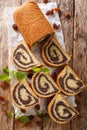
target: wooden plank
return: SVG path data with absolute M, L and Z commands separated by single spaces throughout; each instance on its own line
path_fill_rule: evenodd
M 74 26 L 75 24 L 74 29 L 74 39 L 75 39 L 74 43 L 73 58 L 73 68 L 78 75 L 82 78 L 86 85 L 87 83 L 87 23 L 86 25 L 87 21 L 87 1 L 85 0 L 75 0 L 75 13 Z M 76 95 L 76 100 L 78 107 L 79 113 L 80 111 L 80 116 L 75 120 L 73 122 L 71 126 L 73 128 L 70 130 L 87 130 L 87 99 L 86 101 L 87 97 L 87 89 L 84 90 L 84 91 L 77 96 Z
M 14 122 L 14 130 L 21 130 L 19 129 L 24 130 L 41 130 L 42 124 L 40 123 L 42 123 L 40 118 L 36 116 L 35 116 L 33 120 L 32 121 L 27 123 L 28 124 L 24 124 L 23 122 L 18 121 Z
M 10 100 L 10 86 L 6 84 L 4 84 L 4 85 L 1 89 L 1 84 L 0 87 L 0 96 L 5 96 L 7 101 L 3 103 L 4 102 L 0 101 L 0 130 L 13 130 L 14 123 L 13 120 L 14 116 L 14 112 L 12 104 Z M 8 63 L 7 62 L 8 58 L 8 54 L 7 39 L 7 29 L 6 29 L 4 24 L 3 23 L 3 11 L 5 6 L 12 6 L 16 4 L 18 4 L 16 5 L 20 4 L 20 1 L 16 1 L 10 0 L 11 1 L 6 0 L 8 1 L 1 0 L 0 3 L 0 71 L 5 65 L 6 67 Z M 10 119 L 6 114 L 5 111 L 9 111 L 13 113 L 13 118 Z
M 73 52 L 73 68 L 84 81 L 87 81 L 86 75 L 87 71 L 87 65 L 86 67 L 87 61 L 87 48 L 86 44 L 87 38 L 86 40 L 87 30 L 87 26 L 85 25 L 87 20 L 85 15 L 86 13 L 86 6 L 87 8 L 86 0 L 76 0 L 75 2 L 76 8 L 75 6 L 76 11 L 75 16 L 75 32 L 74 39 L 75 37 L 74 47 L 74 51 L 72 50 L 73 46 L 73 17 L 70 18 L 69 20 L 64 18 L 64 15 L 61 16 L 62 25 L 64 33 L 65 41 L 67 50 L 69 54 L 72 54 Z M 79 107 L 78 108 L 81 114 L 80 117 L 79 117 L 72 122 L 71 126 L 71 130 L 86 130 L 87 128 L 86 122 L 87 118 L 87 114 L 86 110 L 87 104 L 86 100 L 85 100 L 87 96 L 86 95 L 86 91 L 83 91 L 83 93 L 79 94 L 76 98 L 77 103 Z M 6 34 L 3 29 L 2 26 L 2 20 L 1 16 L 3 9 L 4 6 L 9 5 L 18 5 L 22 3 L 23 2 L 24 4 L 24 1 L 12 0 L 9 1 L 0 1 L 0 52 L 1 52 L 0 56 L 0 60 L 2 63 L 1 65 L 0 63 L 0 68 L 2 68 L 4 64 L 7 64 L 7 49 L 6 42 L 4 39 L 3 33 L 4 34 Z M 1 113 L 0 118 L 0 122 L 3 121 L 0 124 L 0 129 L 7 130 L 7 129 L 11 130 L 13 129 L 13 120 L 14 119 L 10 120 L 5 116 Z M 48 130 L 50 127 L 50 129 L 61 130 L 70 130 L 70 125 L 67 125 L 59 126 L 53 122 L 50 122 L 47 126 L 47 123 L 44 123 L 44 129 Z M 73 5 L 72 7 L 73 1 L 68 0 L 69 3 L 67 5 L 64 0 L 61 0 L 57 2 L 60 3 L 60 6 L 64 13 L 65 12 L 69 11 L 71 15 L 72 16 L 73 16 Z M 36 126 L 36 122 L 34 128 L 33 126 L 25 128 L 22 123 L 16 123 L 14 126 L 15 126 L 15 130 L 18 129 L 26 129 L 26 130 L 30 128 L 31 129 L 41 129 Z M 0 94 L 5 95 L 7 95 L 8 101 L 9 99 L 9 88 L 8 88 L 5 90 L 0 88 Z M 13 111 L 13 109 L 10 103 L 7 106 L 9 109 Z M 0 106 L 0 112 L 2 108 L 2 107 L 1 103 Z M 72 65 L 72 61 L 71 64 L 69 65 Z M 84 14 L 81 13 L 84 12 Z M 4 3 L 3 5 L 1 4 Z M 3 59 L 4 56 L 4 61 Z M 77 64 L 78 63 L 80 64 Z
M 66 0 L 68 1 L 62 0 L 56 0 L 57 4 L 58 2 L 58 7 L 60 8 L 62 13 L 61 13 L 60 17 L 62 25 L 63 32 L 64 36 L 65 46 L 66 44 L 66 51 L 69 53 L 67 54 L 73 55 L 73 46 L 74 34 L 73 36 L 74 32 L 73 30 L 74 26 L 73 21 L 74 21 L 73 12 L 73 0 Z M 49 130 L 47 129 L 54 130 L 70 130 L 70 123 L 61 125 L 59 125 L 52 121 L 49 122 L 51 123 L 48 123 L 44 122 L 44 125 L 43 130 Z M 65 14 L 68 12 L 70 15 L 70 19 L 66 18 L 65 19 Z M 70 63 L 71 67 L 72 65 L 72 60 Z

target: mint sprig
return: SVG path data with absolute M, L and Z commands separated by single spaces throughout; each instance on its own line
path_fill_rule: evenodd
M 37 111 L 37 116 L 38 116 L 44 121 L 50 121 L 50 118 L 47 112 L 44 111 L 40 113 L 38 112 Z
M 17 81 L 22 81 L 26 76 L 27 75 L 23 72 L 19 71 L 12 71 L 14 70 L 11 71 L 7 68 L 3 68 L 3 70 L 2 68 L 3 72 L 4 73 L 0 74 L 0 79 L 1 81 L 5 81 L 9 83 L 10 83 L 11 79 L 14 77 L 15 77 L 19 80 Z
M 17 76 L 18 81 L 21 81 L 25 78 L 26 74 L 22 72 L 17 71 L 16 74 L 16 78 Z
M 20 121 L 24 123 L 28 123 L 30 121 L 28 116 L 17 116 L 16 119 L 18 119 Z
M 3 81 L 7 81 L 9 83 L 11 79 L 10 78 L 7 74 L 3 73 L 5 74 L 0 74 L 0 80 Z
M 21 118 L 20 116 L 20 121 L 24 123 L 28 123 L 30 121 L 28 117 L 29 116 L 22 116 Z
M 7 116 L 11 119 L 13 117 L 13 113 L 9 111 L 7 111 Z
M 46 73 L 49 73 L 49 69 L 45 67 L 42 67 L 38 68 L 33 68 L 32 71 L 34 72 L 38 72 L 42 71 Z

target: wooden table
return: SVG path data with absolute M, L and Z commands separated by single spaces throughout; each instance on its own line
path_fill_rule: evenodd
M 60 16 L 62 24 L 62 27 L 64 35 L 67 52 L 71 55 L 72 55 L 72 60 L 70 63 L 70 65 L 78 75 L 82 78 L 85 83 L 87 83 L 87 0 L 56 0 L 57 4 L 58 2 L 58 7 L 61 9 L 62 13 L 62 15 Z M 64 125 L 57 125 L 55 122 L 51 121 L 49 123 L 43 122 L 43 124 L 42 126 L 38 126 L 36 122 L 33 123 L 25 126 L 23 123 L 18 122 L 14 122 L 14 118 L 10 119 L 1 111 L 6 108 L 12 111 L 13 111 L 13 108 L 10 101 L 9 93 L 10 89 L 9 86 L 4 87 L 6 88 L 1 88 L 0 86 L 0 95 L 4 95 L 8 99 L 8 103 L 4 105 L 3 106 L 0 102 L 0 130 L 43 130 L 83 130 L 87 130 L 87 89 L 86 89 L 81 93 L 76 96 L 76 102 L 78 106 L 78 108 L 77 108 L 80 113 L 80 115 L 75 119 L 69 123 Z M 27 0 L 0 0 L 0 68 L 1 68 L 5 65 L 7 65 L 8 50 L 7 46 L 6 37 L 7 39 L 6 33 L 6 29 L 2 26 L 3 20 L 2 22 L 3 15 L 2 17 L 4 7 L 8 6 L 12 6 L 19 5 L 25 2 Z M 71 16 L 69 19 L 64 17 L 65 12 L 69 12 L 70 16 Z M 40 119 L 35 119 L 38 120 Z

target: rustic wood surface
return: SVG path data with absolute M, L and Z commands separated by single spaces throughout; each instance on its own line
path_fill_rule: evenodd
M 65 41 L 67 51 L 71 56 L 72 54 L 72 61 L 70 62 L 70 66 L 72 66 L 76 73 L 82 78 L 86 85 L 87 83 L 87 40 L 87 1 L 85 0 L 53 0 L 56 1 L 58 3 L 58 7 L 61 9 L 62 13 L 62 15 L 60 15 Z M 36 117 L 35 117 L 34 121 L 35 120 L 33 124 L 26 125 L 26 126 L 22 123 L 18 122 L 14 122 L 14 118 L 10 119 L 1 111 L 7 109 L 13 112 L 14 114 L 13 108 L 10 101 L 9 93 L 10 89 L 8 85 L 4 85 L 6 86 L 2 88 L 0 86 L 0 96 L 5 96 L 7 100 L 7 103 L 3 105 L 0 101 L 0 130 L 49 130 L 47 129 L 54 130 L 87 130 L 87 89 L 86 89 L 81 93 L 76 96 L 76 101 L 78 105 L 78 108 L 77 108 L 80 113 L 80 115 L 75 119 L 69 123 L 65 125 L 58 125 L 52 121 L 48 122 L 50 123 L 44 122 L 43 121 L 43 126 L 38 126 L 37 124 L 37 120 L 38 122 L 41 120 Z M 2 66 L 7 66 L 8 53 L 7 42 L 7 35 L 6 28 L 3 24 L 3 13 L 4 7 L 9 6 L 21 5 L 23 3 L 28 0 L 0 0 L 0 69 L 4 67 Z M 69 12 L 70 16 L 70 18 L 69 19 L 65 18 L 65 13 L 66 13 Z M 42 1 L 38 0 L 36 0 L 40 2 Z

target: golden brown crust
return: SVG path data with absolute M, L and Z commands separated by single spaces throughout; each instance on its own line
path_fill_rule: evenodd
M 61 71 L 57 77 L 57 80 L 56 81 L 60 89 L 64 94 L 68 96 L 72 96 L 76 95 L 82 91 L 85 87 L 85 85 L 80 89 L 76 92 L 71 93 L 64 91 L 64 90 L 61 86 L 59 82 L 59 80 L 62 74 L 66 69 L 70 70 L 70 71 L 77 79 L 78 80 L 82 82 L 83 82 L 73 70 L 67 65 L 67 67 L 66 65 L 62 71 Z
M 54 30 L 53 29 L 43 14 L 36 3 L 37 2 L 32 1 L 30 2 L 28 2 L 24 4 L 17 9 L 16 10 L 13 15 L 16 26 L 17 25 L 20 32 L 24 38 L 24 39 L 26 42 L 27 43 L 28 43 L 31 48 L 32 46 L 32 45 L 42 38 L 50 34 L 54 33 Z
M 48 111 L 49 115 L 55 122 L 59 124 L 63 124 L 68 123 L 71 119 L 77 117 L 75 116 L 79 115 L 79 112 L 69 104 L 63 96 L 60 96 L 62 95 L 57 93 L 53 98 L 49 104 L 48 107 Z M 64 101 L 65 104 L 72 109 L 75 113 L 75 114 L 72 118 L 65 121 L 66 122 L 58 121 L 55 119 L 53 117 L 51 113 L 51 107 L 54 102 L 57 98 L 60 98 L 61 101 Z
M 11 88 L 11 99 L 14 105 L 15 104 L 18 108 L 23 109 L 25 110 L 34 106 L 40 103 L 40 100 L 32 90 L 26 80 L 24 80 L 26 79 L 22 80 L 21 85 L 22 83 L 26 85 L 26 87 L 31 94 L 37 99 L 38 99 L 38 102 L 35 104 L 31 106 L 27 107 L 18 105 L 14 100 L 12 95 L 13 93 L 13 91 L 18 83 L 20 82 L 17 81 Z
M 40 97 L 47 98 L 52 96 L 56 94 L 57 93 L 60 93 L 60 90 L 57 85 L 53 80 L 51 76 L 50 75 L 50 74 L 42 72 L 38 72 L 41 74 L 44 74 L 47 78 L 48 76 L 48 78 L 54 86 L 55 88 L 56 90 L 57 88 L 57 92 L 55 90 L 55 93 L 47 95 L 43 95 L 36 91 L 34 84 L 33 86 L 33 82 L 36 76 L 37 79 L 36 75 L 37 76 L 38 73 L 35 73 L 32 78 L 31 81 L 31 85 L 33 90 L 36 94 L 37 95 Z
M 26 45 L 24 41 L 20 41 L 17 45 L 13 50 L 11 56 L 11 60 L 14 65 L 14 67 L 15 65 L 17 69 L 23 71 L 27 72 L 31 70 L 31 69 L 35 67 L 39 67 L 43 65 L 41 64 L 40 63 L 32 53 L 29 49 L 27 45 Z M 14 63 L 14 53 L 16 49 L 17 49 L 19 45 L 24 45 L 24 46 L 28 52 L 32 57 L 33 61 L 35 64 L 35 66 L 33 67 L 28 68 L 24 69 L 21 68 Z
M 53 36 L 49 39 L 48 40 L 44 45 L 43 44 L 41 56 L 44 62 L 45 63 L 49 66 L 54 67 L 59 67 L 64 65 L 68 63 L 71 59 L 71 57 L 69 57 L 69 56 L 61 46 L 57 40 L 55 36 Z M 59 47 L 61 51 L 65 56 L 67 60 L 63 62 L 58 64 L 54 64 L 48 61 L 45 55 L 44 54 L 44 50 L 45 46 L 49 43 L 50 39 L 51 41 L 55 41 L 54 42 L 58 47 L 58 49 Z

